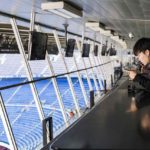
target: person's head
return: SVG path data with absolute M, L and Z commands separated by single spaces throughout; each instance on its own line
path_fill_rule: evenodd
M 133 48 L 134 55 L 135 54 L 138 58 L 138 60 L 144 65 L 148 65 L 146 64 L 150 63 L 150 38 L 142 38 L 138 40 L 135 44 Z

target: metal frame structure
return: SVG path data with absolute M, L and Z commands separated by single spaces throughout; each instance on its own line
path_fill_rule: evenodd
M 12 28 L 16 39 L 19 50 L 23 59 L 27 75 L 27 77 L 29 80 L 33 80 L 33 77 L 31 69 L 27 59 L 26 56 L 23 45 L 21 39 L 17 26 L 16 21 L 13 17 L 10 21 L 11 21 Z M 34 83 L 31 83 L 30 85 L 32 92 L 35 102 L 36 105 L 38 110 L 39 116 L 41 121 L 45 118 L 44 115 L 43 109 L 41 104 L 40 101 L 36 87 Z
M 88 98 L 85 90 L 81 76 L 80 72 L 78 70 L 77 74 L 78 78 L 80 84 L 81 90 L 82 91 L 85 102 L 85 103 L 88 108 Z M 78 69 L 77 62 L 74 56 L 73 57 L 75 64 L 77 71 Z
M 59 88 L 57 83 L 56 78 L 53 78 L 51 79 L 53 84 L 54 88 L 58 101 L 62 114 L 66 127 L 70 126 L 69 125 L 67 118 L 66 111 L 65 113 L 65 108 L 63 103 L 62 96 L 61 96 Z M 48 65 L 48 68 L 50 72 L 52 75 L 53 76 L 55 76 L 55 72 L 51 61 L 47 51 L 46 49 L 46 58 L 45 58 Z M 38 26 L 38 30 L 41 30 L 40 27 L 41 26 Z
M 57 78 L 53 78 L 51 79 L 55 90 L 56 95 L 58 99 L 59 104 L 63 117 L 64 121 L 66 125 L 67 128 L 68 126 L 67 117 L 64 106 L 62 98 L 60 93 L 56 79 Z M 46 54 L 46 60 L 48 64 L 49 71 L 51 72 L 52 76 L 55 76 L 55 74 L 52 64 L 50 60 L 47 51 Z
M 34 29 L 34 24 L 36 15 L 34 11 L 34 9 L 32 9 L 31 16 L 30 29 L 29 37 L 28 48 L 28 59 L 30 59 L 31 55 L 32 43 L 31 39 L 32 41 L 32 36 L 31 31 L 35 30 Z
M 57 97 L 58 101 L 62 114 L 66 127 L 70 126 L 69 125 L 67 118 L 66 111 L 65 113 L 65 108 L 63 103 L 62 96 L 61 96 L 59 88 L 57 83 L 56 78 L 52 78 L 51 81 L 52 79 L 53 86 Z M 45 58 L 47 62 L 48 66 L 48 68 L 50 72 L 52 75 L 53 76 L 55 76 L 55 72 L 49 56 L 47 50 L 46 51 L 46 56 Z M 49 132 L 48 127 L 46 127 L 47 131 L 47 139 L 52 140 L 48 138 L 49 134 L 52 134 L 50 133 Z M 42 31 L 41 30 L 40 25 L 39 27 L 38 25 L 38 30 Z M 32 24 L 33 24 L 34 27 L 34 25 L 34 21 L 36 20 L 33 20 Z M 33 29 L 35 28 L 33 27 L 32 27 L 30 28 Z M 35 16 L 33 15 L 31 16 L 34 16 L 34 19 L 35 19 Z M 32 13 L 34 13 L 33 11 Z M 32 42 L 31 43 L 32 45 Z
M 13 18 L 9 21 L 11 21 L 12 28 L 16 39 L 19 50 L 24 61 L 24 63 L 27 75 L 28 80 L 33 80 L 33 77 L 31 69 L 28 60 L 27 60 L 23 45 L 16 22 L 17 21 Z M 13 150 L 17 150 L 17 146 L 16 143 L 11 127 L 7 113 L 4 104 L 1 94 L 0 96 L 0 105 L 2 109 L 1 115 L 4 126 L 8 139 L 9 142 Z M 81 114 L 79 106 L 78 101 L 72 82 L 69 72 L 69 70 L 65 61 L 63 54 L 61 50 L 61 45 L 57 34 L 55 30 L 53 30 L 53 32 L 58 49 L 64 64 L 66 70 L 68 74 L 66 75 L 72 95 L 75 106 L 76 109 L 79 116 L 81 116 Z M 105 74 L 104 67 L 105 66 L 99 66 L 94 71 L 92 62 L 90 56 L 89 56 L 88 60 L 89 62 L 95 87 L 99 94 L 100 94 L 100 92 L 97 81 L 96 82 L 95 74 L 97 75 L 99 83 L 101 86 L 101 81 L 99 77 L 100 73 L 99 67 L 101 67 L 103 78 L 108 78 L 107 74 Z M 69 126 L 63 102 L 58 86 L 56 79 L 57 78 L 52 78 L 52 81 L 59 104 L 63 117 L 66 127 L 68 127 Z M 45 118 L 44 113 L 39 97 L 36 87 L 34 83 L 31 83 L 30 86 L 38 112 L 41 121 Z M 77 75 L 80 85 L 81 89 L 85 102 L 86 106 L 90 105 L 88 104 L 88 98 L 84 87 L 80 72 L 78 71 L 77 71 Z M 93 89 L 88 72 L 86 68 L 86 64 L 84 59 L 81 56 L 81 59 L 83 62 L 88 84 L 90 91 L 94 90 Z M 53 77 L 54 75 L 55 77 L 55 72 L 50 59 L 49 58 L 47 51 L 46 54 L 46 60 L 48 64 L 48 67 Z M 85 31 L 83 31 L 81 46 L 77 38 L 76 39 L 76 43 L 79 51 L 82 52 L 83 43 L 84 41 L 84 37 Z M 103 63 L 103 59 L 98 54 L 98 57 L 94 57 L 92 53 L 93 62 L 96 67 L 96 59 L 98 64 L 99 65 L 102 60 L 102 64 Z M 35 15 L 34 11 L 32 11 L 31 16 L 31 20 L 34 22 L 30 24 L 30 30 L 33 31 L 34 27 Z M 31 39 L 31 34 L 29 34 L 29 48 L 28 52 L 29 52 L 28 56 L 30 57 L 32 44 Z M 75 64 L 76 70 L 79 70 L 78 69 L 77 61 L 75 57 L 73 55 L 73 60 Z M 92 50 L 93 52 L 94 44 L 96 43 L 92 43 L 91 51 Z
M 76 39 L 77 47 L 80 53 L 81 58 L 83 65 L 84 69 L 86 69 L 86 63 L 85 62 L 83 58 L 82 57 L 82 47 L 83 43 L 81 43 L 81 47 L 79 41 L 76 37 Z M 88 84 L 90 91 L 94 90 L 93 89 L 91 82 L 89 77 L 88 72 L 89 71 L 85 70 L 85 72 Z
M 106 74 L 104 70 L 104 66 L 102 66 L 102 71 L 104 75 L 103 78 L 104 76 L 104 80 L 108 78 L 107 77 Z M 98 62 L 103 64 L 103 60 L 101 56 L 100 57 L 100 53 L 99 52 Z M 101 37 L 101 44 L 100 49 L 102 49 L 102 45 L 103 39 Z
M 99 66 L 101 64 L 102 64 L 99 60 L 100 54 L 99 56 L 100 51 L 99 53 L 98 51 L 98 56 L 94 56 L 93 54 L 93 60 L 94 60 L 96 65 L 98 65 L 98 67 L 97 66 L 97 71 L 99 75 L 101 74 L 102 75 L 102 79 L 104 82 L 104 74 L 102 70 L 103 69 L 103 65 L 101 66 Z M 99 77 L 98 75 L 99 80 L 99 84 L 101 85 L 102 88 L 102 84 L 100 76 Z M 95 43 L 95 41 L 93 44 L 94 47 Z M 100 45 L 97 46 L 100 47 Z M 100 48 L 99 47 L 99 49 L 100 49 Z
M 79 82 L 84 99 L 87 108 L 89 104 L 88 99 L 82 79 L 81 75 L 79 71 L 77 71 L 77 77 L 78 77 Z M 73 60 L 75 64 L 75 68 L 76 68 L 76 70 L 79 70 L 78 65 L 77 64 L 79 63 L 77 61 L 78 58 L 76 60 L 75 56 L 73 55 Z M 77 44 L 77 40 L 76 40 L 76 44 Z M 76 39 L 76 38 L 75 38 Z M 81 56 L 80 56 L 81 57 Z M 84 68 L 85 69 L 85 68 Z
M 100 66 L 101 68 L 100 63 L 97 62 L 97 57 L 99 56 L 93 56 L 93 59 L 97 67 L 96 68 L 98 76 L 98 81 L 100 86 L 100 90 L 101 90 L 103 77 L 103 74 L 100 72 L 103 72 L 99 70 L 101 70 Z M 102 76 L 102 77 L 101 78 L 101 76 Z
M 89 61 L 92 73 L 92 75 L 94 83 L 96 90 L 96 92 L 97 90 L 100 95 L 100 90 L 99 90 L 95 76 L 95 75 L 92 63 L 90 58 L 90 54 L 89 53 L 88 61 Z M 90 48 L 90 53 L 91 51 L 91 46 Z
M 92 49 L 91 47 L 92 51 L 91 55 L 95 66 L 97 65 L 96 62 L 95 56 L 96 57 L 95 55 L 94 57 L 94 52 L 93 54 L 95 43 L 93 41 L 91 45 L 92 45 Z M 95 70 L 96 72 L 99 84 L 100 86 L 101 84 L 101 80 L 99 76 L 100 76 L 99 65 Z M 97 64 L 100 65 L 100 63 Z
M 100 51 L 98 53 L 98 57 L 97 55 L 96 60 L 98 64 L 102 64 L 100 61 L 100 56 L 101 58 L 100 53 Z M 99 66 L 99 69 L 102 71 L 100 71 L 102 75 L 103 80 L 106 78 L 103 76 L 105 76 L 103 72 L 103 66 Z M 99 49 L 101 49 L 101 47 L 99 43 L 98 45 Z
M 18 20 L 22 20 L 26 22 L 30 22 L 30 20 L 13 15 L 4 12 L 0 12 L 2 14 L 8 17 L 12 18 L 11 23 L 13 30 L 17 43 L 20 52 L 23 59 L 24 64 L 26 71 L 28 80 L 33 80 L 33 75 L 28 60 L 30 58 L 31 52 L 32 43 L 31 40 L 31 34 L 29 34 L 29 43 L 28 58 L 26 56 L 19 32 L 16 22 L 14 18 L 15 16 Z M 57 30 L 61 32 L 63 32 L 63 30 L 48 26 L 39 22 L 36 22 L 36 24 L 40 24 L 44 27 L 54 30 L 53 32 L 59 52 L 64 63 L 65 68 L 68 74 L 66 75 L 69 85 L 73 99 L 75 106 L 79 116 L 81 116 L 81 114 L 79 106 L 78 101 L 72 82 L 67 65 L 62 52 L 61 49 L 61 45 L 57 34 L 55 30 Z M 14 135 L 11 126 L 5 105 L 1 93 L 0 94 L 0 115 L 2 119 L 10 147 L 10 149 L 17 150 L 18 150 Z M 89 55 L 89 61 L 93 79 L 96 90 L 100 93 L 95 76 L 95 72 L 97 74 L 98 80 L 101 86 L 101 82 L 99 78 L 101 73 L 104 79 L 108 79 L 108 75 L 105 71 L 105 65 L 99 66 L 94 70 L 93 67 L 92 62 Z M 58 101 L 63 117 L 66 127 L 68 127 L 68 122 L 62 98 L 57 82 L 56 78 L 52 78 L 52 81 L 54 88 Z M 37 89 L 34 83 L 30 83 L 30 85 L 33 96 L 38 112 L 39 117 L 41 121 L 45 118 L 44 113 L 42 106 Z M 85 102 L 86 106 L 88 106 L 88 99 L 87 94 L 85 90 L 80 72 L 78 71 L 78 67 L 76 58 L 73 55 L 73 61 L 74 61 L 77 72 L 77 76 L 80 84 L 81 89 Z M 86 76 L 88 84 L 90 91 L 94 90 L 93 89 L 88 72 L 86 68 L 86 64 L 84 59 L 81 57 L 85 71 Z M 55 72 L 51 61 L 49 58 L 47 51 L 46 53 L 46 60 L 48 64 L 48 68 L 53 76 L 55 76 Z M 76 39 L 77 47 L 81 54 L 84 40 L 85 28 L 83 28 L 83 33 L 82 37 L 81 46 L 76 37 Z M 99 54 L 96 58 L 92 55 L 93 59 L 95 66 L 97 62 L 98 66 L 99 65 L 104 62 L 104 60 Z M 31 21 L 35 22 L 35 15 L 34 10 L 32 10 L 31 17 Z M 34 26 L 31 22 L 30 27 L 30 31 L 33 31 Z M 20 71 L 21 67 L 17 70 Z M 72 34 L 77 36 L 77 34 Z
M 72 80 L 71 79 L 70 74 L 67 74 L 66 73 L 67 80 L 69 84 L 69 85 L 72 95 L 75 106 L 76 109 L 79 116 L 81 116 L 81 114 L 78 102 L 77 97 L 75 93 L 74 88 L 72 84 Z M 53 32 L 56 42 L 59 52 L 60 55 L 63 61 L 65 68 L 67 72 L 68 73 L 69 71 L 69 70 L 66 63 L 64 58 L 63 55 L 63 54 L 61 50 L 61 45 L 57 34 L 56 30 L 53 30 Z
M 102 74 L 102 77 L 104 82 L 104 73 L 103 73 L 103 66 L 99 66 L 97 67 L 98 68 L 98 72 L 99 74 Z M 99 54 L 100 54 L 100 51 L 98 51 L 98 56 L 93 57 L 95 58 L 95 63 L 99 64 L 99 65 L 102 63 L 99 61 L 99 58 L 101 57 Z M 94 45 L 93 46 L 95 45 L 95 43 L 97 43 L 98 44 L 98 49 L 102 49 L 101 45 L 102 46 L 102 42 L 100 47 L 100 44 L 96 42 L 96 32 L 94 33 L 94 42 L 93 43 Z M 101 85 L 101 81 L 100 81 L 100 85 Z M 101 79 L 100 80 L 101 80 Z
M 106 68 L 103 66 L 105 65 L 101 66 L 101 68 L 103 76 L 103 80 L 107 80 L 111 78 L 111 74 L 110 77 L 108 75 L 104 68 Z M 100 54 L 100 52 L 98 56 L 100 57 L 97 57 L 97 61 L 102 63 L 103 64 L 104 64 L 104 60 L 102 56 Z M 102 43 L 104 39 L 101 38 L 101 45 L 99 44 L 98 44 L 100 48 L 101 49 L 102 49 Z M 111 61 L 111 65 L 113 69 L 113 61 Z M 109 57 L 110 59 L 110 56 L 106 56 Z M 105 56 L 104 57 L 105 59 Z
M 1 116 L 4 127 L 6 134 L 6 135 L 8 139 L 8 141 L 10 145 L 10 149 L 14 150 L 18 150 L 14 135 L 12 130 L 8 115 L 7 114 L 7 113 L 4 103 L 1 93 L 0 94 L 0 109 L 1 107 L 0 112 L 0 116 Z
M 89 63 L 90 63 L 91 71 L 92 71 L 92 76 L 94 81 L 94 83 L 97 92 L 98 91 L 98 94 L 100 94 L 99 88 L 98 88 L 97 82 L 95 77 L 94 70 L 90 59 L 90 56 L 88 57 Z M 85 21 L 83 25 L 83 32 L 82 32 L 82 46 L 83 46 L 83 43 L 84 43 L 84 38 L 85 38 Z M 81 47 L 81 51 L 83 47 Z M 91 50 L 91 49 L 90 49 Z M 90 53 L 90 52 L 89 52 Z M 90 55 L 90 54 L 89 54 Z

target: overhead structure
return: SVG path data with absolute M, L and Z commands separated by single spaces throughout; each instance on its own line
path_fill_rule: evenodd
M 125 41 L 124 41 L 118 36 L 113 35 L 111 31 L 112 30 L 105 30 L 104 27 L 103 28 L 100 22 L 86 22 L 85 25 L 87 27 L 94 31 L 99 32 L 104 35 L 109 37 L 118 43 L 119 43 L 125 50 L 127 46 L 126 45 Z
M 102 28 L 100 22 L 88 22 L 84 25 L 94 31 L 97 31 L 98 33 L 98 31 L 102 34 L 107 36 L 111 36 L 112 35 L 110 30 L 106 30 Z
M 111 36 L 111 40 L 112 39 L 118 43 L 125 49 L 127 48 L 126 42 L 117 35 L 113 35 L 115 36 Z
M 58 1 L 60 2 L 50 2 L 42 3 L 41 6 L 42 10 L 49 11 L 65 18 L 69 18 L 67 19 L 74 18 L 79 18 L 83 16 L 83 14 L 82 10 L 80 10 L 74 6 L 71 5 L 63 1 Z

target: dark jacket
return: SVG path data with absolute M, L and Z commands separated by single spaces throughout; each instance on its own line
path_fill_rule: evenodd
M 143 73 L 141 74 L 145 76 L 145 77 L 150 79 L 150 63 L 148 64 L 143 68 Z
M 137 74 L 134 79 L 134 81 L 139 83 L 141 85 L 147 90 L 150 91 L 150 64 L 149 64 L 145 66 L 144 69 L 143 73 L 141 74 Z

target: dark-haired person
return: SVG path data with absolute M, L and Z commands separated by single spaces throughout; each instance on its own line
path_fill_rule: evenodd
M 137 57 L 139 61 L 143 64 L 143 71 L 142 73 L 138 73 L 135 71 L 128 71 L 129 76 L 134 82 L 138 82 L 141 86 L 145 88 L 145 90 L 141 91 L 140 92 L 136 94 L 136 97 L 137 107 L 139 107 L 139 108 L 150 103 L 150 97 L 149 99 L 150 95 L 150 38 L 142 38 L 138 40 L 135 44 L 133 50 L 134 53 Z
M 150 38 L 142 38 L 138 40 L 135 45 L 133 49 L 134 54 L 137 56 L 138 60 L 142 63 L 144 67 L 143 69 L 143 73 L 139 74 L 135 71 L 129 71 L 128 73 L 130 78 L 134 81 L 136 81 L 141 85 L 147 90 L 150 91 Z

